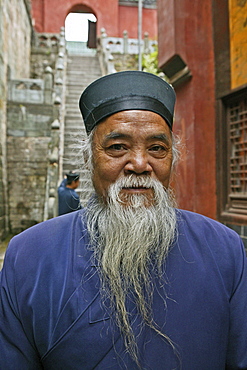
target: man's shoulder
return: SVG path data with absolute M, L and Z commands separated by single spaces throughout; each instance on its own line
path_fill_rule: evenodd
M 178 210 L 177 212 L 178 226 L 178 233 L 176 241 L 176 246 L 179 252 L 182 256 L 183 261 L 192 261 L 203 270 L 207 272 L 219 272 L 220 275 L 225 286 L 230 293 L 233 289 L 233 280 L 236 282 L 240 280 L 246 265 L 246 255 L 243 243 L 239 235 L 234 231 L 217 221 L 202 215 L 188 211 Z
M 42 233 L 46 230 L 48 230 L 52 232 L 52 234 L 56 234 L 60 229 L 63 230 L 66 226 L 66 230 L 69 225 L 74 225 L 81 221 L 83 217 L 84 210 L 80 210 L 79 212 L 73 212 L 73 213 L 55 217 L 39 223 L 27 229 L 16 236 L 14 238 L 22 237 L 26 237 L 31 235 L 33 234 Z
M 179 224 L 182 224 L 191 225 L 195 227 L 205 227 L 205 228 L 209 227 L 224 231 L 237 236 L 236 232 L 231 229 L 218 221 L 201 214 L 186 210 L 178 209 L 176 209 L 177 219 Z
M 176 210 L 177 214 L 178 227 L 179 235 L 183 237 L 185 235 L 188 239 L 195 240 L 199 243 L 203 244 L 203 241 L 207 241 L 207 243 L 215 248 L 228 245 L 230 247 L 242 244 L 240 236 L 233 230 L 221 223 L 217 221 L 203 215 L 189 211 L 185 210 Z
M 66 253 L 66 251 L 70 246 L 72 241 L 81 238 L 83 234 L 86 234 L 86 228 L 83 221 L 83 214 L 84 210 L 80 210 L 68 214 L 56 217 L 40 223 L 28 229 L 13 237 L 9 244 L 5 255 L 23 260 L 27 256 L 32 256 L 37 259 L 42 259 L 51 254 L 55 255 L 60 253 Z

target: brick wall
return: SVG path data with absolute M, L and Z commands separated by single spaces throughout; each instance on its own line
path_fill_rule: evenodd
M 44 208 L 47 173 L 48 156 L 50 141 L 52 117 L 53 117 L 53 105 L 25 104 L 21 104 L 13 102 L 8 102 L 8 109 L 7 151 L 8 165 L 8 186 L 9 208 L 9 215 L 10 228 L 12 233 L 17 233 L 39 222 L 43 221 L 44 215 Z
M 8 231 L 8 217 L 7 184 L 6 133 L 6 117 L 8 86 L 8 79 L 10 78 L 29 77 L 30 61 L 31 36 L 32 32 L 31 20 L 29 12 L 29 0 L 1 0 L 0 13 L 0 240 L 3 239 Z

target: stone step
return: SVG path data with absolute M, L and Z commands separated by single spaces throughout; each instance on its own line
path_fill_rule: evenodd
M 75 125 L 67 126 L 66 124 L 65 128 L 64 135 L 68 135 L 66 134 L 72 135 L 70 134 L 76 135 L 74 134 L 79 133 L 80 135 L 84 134 L 85 130 L 84 124 L 81 120 L 81 122 L 77 124 L 79 125 Z
M 80 116 L 76 117 L 73 118 L 73 117 L 68 118 L 68 116 L 65 120 L 65 131 L 67 127 L 70 128 L 77 128 L 75 127 L 80 128 L 82 126 L 83 122 L 82 117 L 78 117 Z
M 64 138 L 69 145 L 71 145 L 71 141 L 72 142 L 76 140 L 81 140 L 85 138 L 86 136 L 85 130 L 83 125 L 82 127 L 82 125 L 76 129 L 72 128 L 73 129 L 66 130 L 66 132 L 64 136 Z
M 69 63 L 67 66 L 67 71 L 73 73 L 73 72 L 78 73 L 85 73 L 89 71 L 87 70 L 91 70 L 93 75 L 96 75 L 101 74 L 96 71 L 96 67 L 97 69 L 98 67 L 97 63 L 92 63 L 88 62 L 84 63 L 76 62 L 78 63 Z
M 79 152 L 80 152 L 81 143 L 83 139 L 82 137 L 78 135 L 77 138 L 71 139 L 66 138 L 66 152 L 64 153 L 64 157 L 71 160 L 71 158 L 73 158 L 77 157 L 81 155 Z
M 80 77 L 76 76 L 72 79 L 73 78 L 67 79 L 66 84 L 68 86 L 72 88 L 73 89 L 75 87 L 82 87 L 87 85 L 87 81 L 85 81 L 85 78 L 83 84 L 82 81 L 79 79 L 83 79 L 83 76 L 79 78 Z M 90 79 L 88 79 L 89 84 L 92 80 L 91 77 Z
M 79 106 L 77 106 L 75 110 L 70 110 L 67 108 L 65 112 L 66 115 L 65 120 L 66 118 L 66 123 L 67 121 L 78 119 L 78 120 L 82 118 L 79 108 Z
M 70 145 L 73 140 L 77 140 L 78 138 L 82 138 L 82 136 L 85 137 L 85 135 L 79 127 L 76 132 L 76 130 L 70 130 L 65 133 L 64 137 L 66 141 L 67 141 Z
M 67 93 L 66 98 L 66 107 L 75 106 L 78 108 L 79 106 L 79 101 L 82 90 L 81 90 L 79 94 L 78 93 L 74 94 L 71 93 L 69 96 Z
M 84 88 L 93 81 L 97 78 L 97 77 L 94 79 L 88 79 L 88 80 L 82 77 L 80 78 L 77 76 L 78 77 L 72 80 L 67 80 L 66 83 L 67 89 L 75 90 L 80 88 Z M 84 81 L 81 81 L 82 80 Z
M 79 123 L 75 123 L 67 124 L 67 123 L 66 121 L 65 130 L 65 134 L 71 132 L 72 130 L 75 134 L 76 130 L 81 132 L 85 130 L 84 128 L 84 124 L 82 120 L 81 120 L 79 121 L 77 122 Z
M 73 110 L 73 107 L 71 110 L 70 106 L 67 106 L 66 111 L 66 116 L 67 116 L 66 118 L 74 117 L 72 118 L 77 117 L 77 118 L 81 117 L 80 108 L 79 110 L 79 105 L 75 105 Z
M 74 122 L 77 118 L 78 122 L 82 120 L 82 116 L 78 106 L 77 106 L 73 112 L 73 110 L 69 110 L 67 111 L 66 109 L 66 123 L 69 122 L 67 123 Z
M 73 103 L 67 103 L 67 100 L 66 103 L 66 112 L 69 112 L 67 113 L 72 112 L 70 113 L 75 112 L 75 114 L 80 113 L 79 103 L 80 102 L 75 100 Z
M 76 120 L 81 121 L 82 117 L 78 107 L 77 106 L 78 111 L 75 110 L 74 113 L 71 109 L 71 111 L 66 111 L 66 119 L 65 117 L 66 123 L 71 121 L 71 122 Z
M 74 91 L 70 89 L 67 90 L 66 95 L 66 105 L 68 105 L 69 106 L 70 104 L 80 106 L 78 105 L 79 101 L 81 95 L 84 90 L 84 88 L 80 89 L 77 90 L 79 91 Z
M 81 151 L 81 147 L 82 139 L 78 137 L 76 140 L 71 141 L 67 143 L 66 147 L 66 151 L 63 156 L 67 163 L 71 162 L 76 163 L 80 162 L 81 163 L 83 159 L 82 156 Z
M 77 133 L 81 134 L 80 135 L 84 134 L 85 130 L 84 124 L 81 120 L 80 124 L 77 125 L 65 126 L 65 129 L 64 134 L 67 135 L 67 134 L 69 135 L 73 134 L 74 135 Z
M 66 108 L 69 108 L 70 106 L 75 107 L 79 109 L 79 102 L 80 96 L 82 91 L 81 90 L 80 94 L 76 94 L 75 96 L 71 96 L 71 95 L 66 97 Z
M 97 62 L 94 61 L 92 57 L 92 61 L 90 63 L 90 60 L 85 60 L 85 62 L 77 61 L 73 62 L 69 62 L 67 66 L 67 71 L 81 71 L 79 70 L 85 71 L 86 68 L 92 69 L 93 67 L 98 68 L 98 66 Z M 96 68 L 93 72 L 95 73 L 93 74 L 97 74 Z
M 68 103 L 66 98 L 66 112 L 72 111 L 71 112 L 74 110 L 76 114 L 79 113 L 80 113 L 79 102 L 79 97 L 78 97 L 72 102 L 74 103 L 69 102 Z
M 69 123 L 67 124 L 73 123 L 71 124 L 75 123 L 76 120 L 78 123 L 82 121 L 82 116 L 80 112 L 78 111 L 79 112 L 74 111 L 76 112 L 69 111 L 71 112 L 66 112 L 66 116 L 65 120 L 66 124 Z
M 88 56 L 84 55 L 85 56 L 74 56 L 70 58 L 69 56 L 68 60 L 68 64 L 71 65 L 71 64 L 75 64 L 79 63 L 77 64 L 83 63 L 83 65 L 86 63 L 90 63 L 88 62 L 92 61 L 92 63 L 97 63 L 97 56 L 95 59 L 95 55 L 91 56 L 92 55 Z
M 88 68 L 86 68 L 86 72 L 84 73 L 80 71 L 77 72 L 79 73 L 74 73 L 71 71 L 70 70 L 67 74 L 67 80 L 74 79 L 75 77 L 84 78 L 84 81 L 87 81 L 92 80 L 102 75 L 98 73 L 95 73 Z M 94 68 L 96 68 L 95 66 Z
M 83 64 L 83 65 L 90 62 L 91 59 L 92 63 L 95 63 L 96 65 L 97 61 L 97 57 L 96 59 L 95 56 L 80 56 L 82 57 L 74 58 L 76 57 L 68 58 L 68 63 L 69 65 L 74 64 Z
M 70 101 L 76 101 L 78 98 L 78 101 L 82 92 L 83 91 L 84 91 L 86 87 L 82 87 L 76 88 L 78 87 L 75 87 L 71 88 L 67 88 L 66 94 L 67 95 L 65 96 L 70 98 Z
M 83 129 L 84 131 L 84 124 L 82 118 L 83 117 L 79 117 L 79 118 L 72 120 L 74 119 L 66 119 L 65 121 L 64 132 L 70 132 L 72 130 L 74 131 Z
M 67 87 L 66 90 L 66 98 L 70 98 L 71 103 L 72 102 L 75 102 L 77 98 L 78 100 L 81 94 L 83 90 L 84 92 L 85 87 L 80 87 L 74 86 L 71 88 L 72 87 Z
M 81 74 L 75 75 L 67 76 L 66 82 L 75 83 L 73 82 L 81 83 L 81 85 L 87 85 L 88 83 L 88 82 L 92 81 L 97 78 L 101 76 L 99 75 L 92 76 L 94 75 L 91 74 L 90 76 L 90 71 L 88 71 L 86 76 Z
M 79 70 L 77 73 L 73 73 L 72 71 L 68 71 L 67 75 L 67 79 L 74 78 L 75 76 L 84 77 L 85 79 L 85 81 L 89 81 L 90 79 L 93 80 L 96 76 L 96 78 L 102 75 L 99 73 L 95 73 L 93 70 L 93 69 L 98 67 L 95 67 L 94 66 L 92 70 L 91 69 L 86 67 L 85 69 L 86 71 L 85 73 Z
M 84 84 L 88 81 L 92 80 L 100 76 L 99 74 L 94 74 L 89 72 L 91 71 L 87 70 L 87 74 L 81 73 L 74 74 L 74 73 L 67 74 L 66 82 L 67 81 L 75 81 L 76 78 L 79 79 L 78 81 L 79 83 L 80 79 L 84 79 Z
M 80 114 L 79 103 L 80 102 L 74 102 L 76 103 L 71 104 L 73 103 L 67 103 L 66 106 L 66 113 L 70 114 L 68 113 Z
M 76 139 L 76 137 L 83 137 L 83 139 L 86 135 L 86 134 L 83 122 L 81 125 L 76 127 L 72 126 L 71 128 L 66 129 L 65 133 L 64 134 L 65 139 L 71 141 L 71 139 Z
M 65 128 L 64 132 L 65 134 L 73 132 L 74 133 L 76 133 L 76 131 L 80 132 L 80 133 L 84 131 L 85 131 L 84 124 L 82 120 L 80 121 L 76 124 L 66 125 Z
M 72 97 L 66 98 L 66 111 L 70 109 L 75 109 L 79 111 L 79 101 L 81 93 L 80 94 L 74 97 Z
M 80 80 L 80 79 L 84 79 L 86 82 L 94 79 L 100 76 L 102 76 L 101 75 L 97 73 L 93 73 L 89 68 L 86 68 L 86 73 L 84 73 L 80 71 L 77 72 L 79 73 L 74 73 L 71 71 L 70 70 L 67 74 L 66 80 L 68 81 L 72 80 L 74 81 L 76 77 Z

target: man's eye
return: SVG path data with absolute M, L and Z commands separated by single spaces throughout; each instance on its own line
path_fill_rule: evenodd
M 108 150 L 113 150 L 120 151 L 125 149 L 123 145 L 121 144 L 115 144 L 111 145 L 109 148 L 108 146 Z
M 157 152 L 166 151 L 166 148 L 160 145 L 155 145 L 151 147 L 150 150 L 151 151 Z

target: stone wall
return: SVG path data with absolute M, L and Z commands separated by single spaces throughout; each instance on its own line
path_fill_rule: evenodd
M 30 55 L 32 31 L 30 12 L 30 4 L 29 0 L 1 0 L 0 11 L 0 241 L 8 232 L 8 210 L 7 187 L 7 170 L 6 137 L 6 113 L 7 105 L 8 81 L 10 78 L 29 77 L 30 69 Z
M 44 34 L 34 33 L 31 52 L 31 60 L 30 73 L 30 77 L 35 79 L 38 78 L 43 78 L 45 69 L 49 65 L 54 71 L 57 57 L 59 50 L 59 34 Z
M 11 233 L 16 234 L 35 224 L 55 215 L 54 193 L 57 185 L 58 177 L 60 142 L 60 135 L 62 135 L 63 120 L 64 82 L 66 59 L 65 55 L 64 30 L 59 35 L 53 36 L 55 44 L 50 44 L 51 40 L 44 35 L 35 35 L 35 37 L 43 39 L 42 44 L 33 40 L 31 74 L 39 78 L 31 78 L 11 79 L 8 84 L 7 123 L 7 152 L 8 202 L 9 226 Z M 44 39 L 49 42 L 43 43 Z
M 50 142 L 51 126 L 53 115 L 53 105 L 42 105 L 12 102 L 8 101 L 7 119 L 8 123 L 7 136 L 8 178 L 9 215 L 9 220 L 11 232 L 15 234 L 39 222 L 43 221 L 44 213 L 44 205 L 46 184 L 48 156 L 48 150 Z

